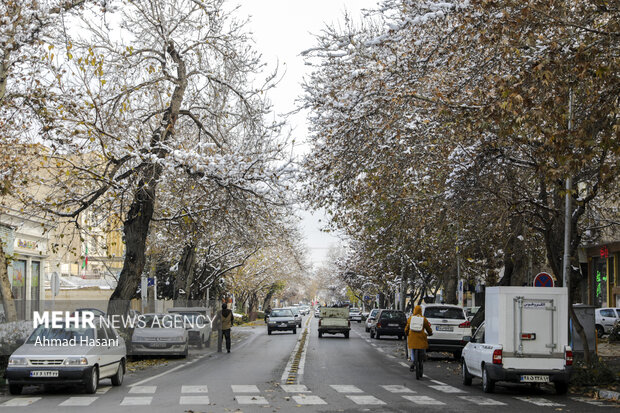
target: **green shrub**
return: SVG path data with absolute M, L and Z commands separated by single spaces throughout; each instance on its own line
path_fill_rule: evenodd
M 619 342 L 620 340 L 620 322 L 616 321 L 613 328 L 610 333 L 609 336 L 609 341 L 612 342 Z
M 573 374 L 571 378 L 571 384 L 579 386 L 594 386 L 611 384 L 616 381 L 616 374 L 603 362 L 597 358 L 588 365 L 586 365 L 583 361 L 577 362 L 573 369 Z

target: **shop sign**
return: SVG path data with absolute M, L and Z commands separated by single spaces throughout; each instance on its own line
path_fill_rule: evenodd
M 38 246 L 37 242 L 28 240 L 18 239 L 16 241 L 18 248 L 35 250 L 39 247 Z
M 608 248 L 607 246 L 602 246 L 600 249 L 600 258 L 602 258 L 606 259 L 609 257 L 609 253 Z

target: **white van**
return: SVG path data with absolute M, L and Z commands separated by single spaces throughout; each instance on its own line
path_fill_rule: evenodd
M 462 354 L 462 370 L 463 384 L 471 386 L 473 377 L 481 377 L 483 390 L 488 393 L 493 392 L 496 381 L 504 381 L 526 383 L 553 383 L 558 394 L 566 393 L 573 363 L 573 354 L 568 342 L 568 297 L 566 288 L 523 287 L 492 287 L 486 289 L 485 320 L 465 347 Z

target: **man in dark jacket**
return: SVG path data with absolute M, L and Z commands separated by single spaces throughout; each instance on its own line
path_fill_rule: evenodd
M 233 319 L 233 315 L 231 310 L 227 309 L 227 304 L 223 302 L 222 306 L 221 319 L 222 325 L 221 329 L 226 342 L 227 353 L 230 353 L 231 347 L 231 330 Z

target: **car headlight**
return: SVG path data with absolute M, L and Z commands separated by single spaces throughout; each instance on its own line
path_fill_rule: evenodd
M 63 365 L 87 365 L 88 363 L 87 359 L 84 357 L 68 357 L 63 363 Z
M 20 366 L 27 365 L 27 359 L 23 357 L 10 357 L 8 363 L 9 366 Z
M 175 336 L 175 340 L 180 341 L 185 341 L 185 336 L 181 335 L 176 337 Z

